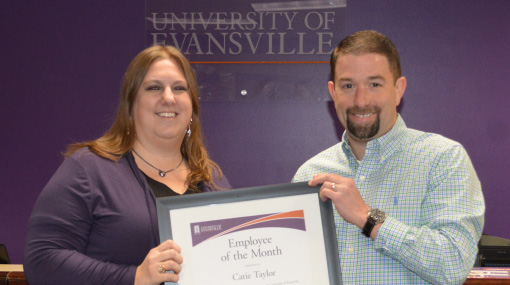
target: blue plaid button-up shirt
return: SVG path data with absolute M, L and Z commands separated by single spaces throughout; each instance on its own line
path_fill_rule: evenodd
M 301 166 L 294 177 L 292 182 L 309 181 L 314 174 L 325 173 L 337 174 L 354 180 L 364 200 L 370 207 L 379 208 L 387 213 L 388 217 L 379 230 L 375 241 L 362 235 L 359 228 L 344 221 L 335 210 L 335 220 L 340 262 L 344 284 L 420 284 L 424 283 L 453 284 L 463 283 L 473 266 L 477 251 L 477 244 L 481 236 L 484 220 L 485 206 L 480 184 L 471 162 L 465 150 L 460 144 L 439 135 L 408 129 L 399 115 L 393 128 L 385 135 L 368 142 L 363 160 L 358 162 L 351 151 L 346 133 L 344 133 L 342 142 L 316 155 Z

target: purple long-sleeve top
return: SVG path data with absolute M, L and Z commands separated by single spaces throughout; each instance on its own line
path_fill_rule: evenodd
M 150 250 L 160 244 L 155 197 L 145 178 L 137 166 L 131 152 L 127 153 L 116 162 L 97 156 L 87 149 L 82 149 L 66 159 L 42 191 L 36 203 L 29 221 L 24 260 L 24 270 L 29 284 L 133 284 L 137 266 L 141 264 Z M 231 188 L 227 179 L 214 175 L 214 184 L 223 189 Z M 205 182 L 202 188 L 203 192 L 214 191 Z

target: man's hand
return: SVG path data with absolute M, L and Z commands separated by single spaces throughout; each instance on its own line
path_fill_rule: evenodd
M 362 229 L 366 222 L 370 207 L 364 202 L 354 181 L 354 180 L 333 174 L 318 174 L 313 176 L 313 179 L 308 182 L 309 186 L 315 186 L 319 184 L 322 184 L 320 191 L 320 197 L 322 201 L 331 200 L 341 217 L 346 221 L 357 226 Z

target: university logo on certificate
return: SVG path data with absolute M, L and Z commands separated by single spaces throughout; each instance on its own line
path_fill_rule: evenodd
M 175 197 L 159 198 L 157 202 L 161 240 L 172 239 L 181 246 L 184 261 L 178 284 L 182 285 L 197 284 L 263 284 L 267 285 L 300 284 L 341 284 L 338 256 L 331 206 L 330 202 L 323 203 L 318 197 L 318 187 L 311 188 L 305 183 L 294 183 L 248 188 Z

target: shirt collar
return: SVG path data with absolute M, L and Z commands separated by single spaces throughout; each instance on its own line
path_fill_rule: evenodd
M 387 158 L 394 152 L 399 149 L 399 145 L 404 138 L 403 134 L 407 129 L 406 124 L 398 113 L 396 122 L 390 131 L 386 134 L 370 141 L 367 144 L 365 156 L 370 155 L 378 154 L 381 162 Z M 346 153 L 349 152 L 353 156 L 351 148 L 349 144 L 349 139 L 346 131 L 343 132 L 342 139 L 342 147 Z

